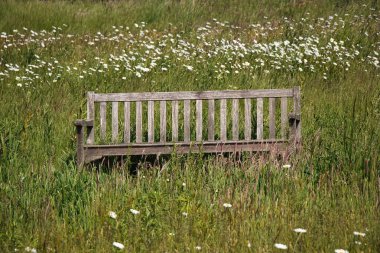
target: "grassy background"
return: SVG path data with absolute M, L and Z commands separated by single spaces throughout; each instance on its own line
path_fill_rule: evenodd
M 218 78 L 210 70 L 193 62 L 197 75 L 175 68 L 166 73 L 150 73 L 142 78 L 128 75 L 125 81 L 112 72 L 81 79 L 76 75 L 64 72 L 56 83 L 45 76 L 29 88 L 19 88 L 15 79 L 0 78 L 0 249 L 7 252 L 34 246 L 39 252 L 111 252 L 113 241 L 123 242 L 127 251 L 163 251 L 193 252 L 198 244 L 205 252 L 245 251 L 260 252 L 275 252 L 274 243 L 281 242 L 289 246 L 289 252 L 331 252 L 339 247 L 354 252 L 380 252 L 380 157 L 380 80 L 377 68 L 364 65 L 360 60 L 355 60 L 347 72 L 336 71 L 331 67 L 328 81 L 322 78 L 323 71 L 295 73 L 279 71 L 264 75 L 261 70 Z M 228 89 L 232 85 L 241 88 L 279 88 L 301 85 L 304 151 L 292 161 L 292 169 L 284 170 L 277 162 L 265 163 L 258 159 L 244 159 L 240 162 L 222 158 L 192 156 L 171 158 L 163 171 L 141 163 L 138 176 L 130 174 L 126 168 L 116 166 L 111 170 L 106 169 L 78 172 L 75 163 L 75 134 L 72 121 L 85 115 L 85 92 L 89 90 L 108 92 Z M 4 1 L 0 3 L 0 32 L 10 33 L 15 29 L 22 31 L 24 27 L 37 31 L 67 25 L 63 33 L 78 35 L 72 44 L 69 38 L 45 48 L 31 45 L 10 50 L 0 50 L 0 71 L 6 70 L 6 63 L 17 63 L 21 67 L 36 63 L 36 55 L 51 57 L 70 66 L 83 59 L 91 61 L 96 57 L 105 57 L 120 50 L 111 43 L 103 43 L 95 48 L 87 46 L 81 36 L 93 35 L 97 32 L 111 33 L 114 25 L 129 26 L 144 21 L 148 29 L 179 31 L 189 40 L 195 40 L 194 30 L 215 18 L 244 28 L 253 23 L 280 22 L 284 16 L 297 20 L 309 16 L 311 22 L 319 17 L 349 14 L 348 22 L 355 24 L 354 14 L 365 17 L 371 13 L 379 13 L 378 1 L 288 1 L 272 0 L 264 3 L 258 1 Z M 362 52 L 372 52 L 379 42 L 379 21 L 366 20 L 334 32 L 334 37 L 353 45 L 360 43 Z M 308 32 L 304 26 L 289 33 L 274 33 L 262 40 L 291 40 Z M 291 230 L 298 226 L 309 231 L 299 237 Z M 252 40 L 248 35 L 238 33 L 230 35 L 246 41 Z M 366 238 L 355 238 L 352 231 L 367 232 Z M 107 216 L 111 209 L 119 215 L 115 221 Z M 131 214 L 129 208 L 140 210 L 140 216 Z M 222 203 L 232 203 L 232 209 L 225 209 Z M 354 244 L 360 239 L 362 245 Z

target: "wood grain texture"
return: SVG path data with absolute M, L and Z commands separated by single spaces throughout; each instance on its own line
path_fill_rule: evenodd
M 148 101 L 148 141 L 149 143 L 153 143 L 154 141 L 154 101 Z
M 136 143 L 141 143 L 142 141 L 142 103 L 141 101 L 137 101 L 136 104 Z
M 271 151 L 277 151 L 277 152 L 285 150 L 286 146 L 288 142 L 279 140 L 265 140 L 263 141 L 242 141 L 244 142 L 236 141 L 230 141 L 222 142 L 218 141 L 199 143 L 168 143 L 162 144 L 158 143 L 148 144 L 148 143 L 129 145 L 93 145 L 85 146 L 85 151 L 87 151 L 87 161 L 91 160 L 92 157 L 97 158 L 102 156 L 131 155 L 165 154 L 172 154 L 174 151 L 179 154 L 185 154 L 190 152 L 195 153 L 199 152 L 208 153 L 224 153 L 229 152 L 233 153 L 245 151 L 262 151 L 266 152 Z
M 237 140 L 239 139 L 239 100 L 237 99 L 233 99 L 232 102 L 232 115 L 231 113 L 232 121 L 232 140 L 236 141 Z
M 118 140 L 118 102 L 112 102 L 112 142 L 116 143 Z
M 281 138 L 285 139 L 286 138 L 286 134 L 288 119 L 287 114 L 288 116 L 287 107 L 287 99 L 286 97 L 282 97 L 281 100 Z
M 79 120 L 75 120 L 74 123 L 75 126 L 89 127 L 93 127 L 94 125 L 94 121 L 92 120 L 85 120 L 77 119 Z
M 135 93 L 99 93 L 94 95 L 94 101 L 100 102 L 101 101 L 137 101 L 160 100 L 195 100 L 199 99 L 203 100 L 212 99 L 234 99 L 249 98 L 282 97 L 293 97 L 293 89 L 266 89 L 264 90 L 233 90 L 211 91 L 203 91 L 195 92 L 191 91 L 175 92 L 157 92 Z
M 244 127 L 245 125 L 244 134 L 244 139 L 247 140 L 251 140 L 251 131 L 252 133 L 251 118 L 251 99 L 244 99 L 244 103 L 245 113 L 244 111 L 245 118 L 245 122 Z
M 293 93 L 294 99 L 293 97 L 294 105 L 294 113 L 295 115 L 299 115 L 300 119 L 295 121 L 294 128 L 294 140 L 297 144 L 298 143 L 301 141 L 301 94 L 300 87 L 298 86 L 293 88 Z
M 100 105 L 100 135 L 101 141 L 105 141 L 106 137 L 106 102 L 101 102 Z
M 95 107 L 94 103 L 95 101 L 94 96 L 95 98 L 95 93 L 91 91 L 87 93 L 87 120 L 94 120 L 95 122 Z M 94 126 L 87 134 L 87 138 L 86 143 L 89 144 L 94 144 L 95 140 L 95 128 Z
M 227 103 L 226 99 L 221 99 L 220 102 L 220 138 L 222 141 L 226 141 L 227 139 Z
M 172 102 L 172 141 L 174 142 L 178 141 L 178 102 L 179 101 L 175 100 L 173 101 Z
M 161 143 L 165 143 L 166 141 L 166 127 L 167 123 L 166 116 L 166 101 L 160 101 L 160 141 Z
M 202 100 L 196 100 L 196 140 L 198 141 L 202 141 L 202 120 L 203 122 L 202 113 Z
M 263 139 L 263 100 L 262 98 L 258 98 L 257 101 L 257 133 L 256 133 L 258 141 Z
M 213 141 L 214 139 L 215 133 L 214 135 L 215 123 L 215 103 L 213 99 L 209 99 L 211 100 L 208 100 L 208 139 L 209 141 Z
M 130 102 L 124 102 L 124 143 L 130 143 L 131 139 L 130 138 L 130 130 L 131 126 L 130 117 Z
M 184 141 L 186 142 L 190 142 L 190 115 L 191 109 L 190 104 L 190 100 L 184 100 Z
M 274 139 L 275 137 L 276 126 L 275 123 L 275 98 L 269 98 L 269 138 Z

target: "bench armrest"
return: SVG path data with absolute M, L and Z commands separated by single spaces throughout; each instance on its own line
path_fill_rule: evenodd
M 298 123 L 301 119 L 301 115 L 300 114 L 290 113 L 288 117 L 289 121 L 292 122 L 297 121 Z
M 75 126 L 88 127 L 93 127 L 94 125 L 94 121 L 92 120 L 86 120 L 80 119 L 82 120 L 76 120 L 74 123 Z
M 85 128 L 87 128 L 87 139 L 89 135 L 94 126 L 94 120 L 89 120 L 79 119 L 74 122 L 75 127 L 76 125 L 77 143 L 77 164 L 79 167 L 83 166 L 85 159 L 84 142 L 85 144 L 85 135 L 84 137 Z

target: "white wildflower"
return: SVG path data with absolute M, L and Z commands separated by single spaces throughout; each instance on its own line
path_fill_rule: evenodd
M 233 206 L 229 203 L 225 203 L 222 205 L 226 208 L 230 208 Z
M 176 234 L 172 232 L 171 233 L 170 231 L 169 236 L 174 236 Z
M 308 231 L 305 229 L 301 228 L 298 228 L 294 229 L 294 232 L 299 233 L 305 233 Z
M 195 249 L 199 251 L 202 249 L 201 246 L 196 246 Z
M 37 250 L 34 248 L 27 247 L 26 246 L 25 251 L 33 253 L 37 253 Z
M 291 167 L 291 165 L 289 164 L 285 164 L 281 167 L 284 169 L 290 169 Z
M 189 216 L 188 215 L 188 213 L 186 212 L 182 212 L 182 215 L 185 217 Z
M 355 244 L 359 245 L 363 244 L 359 241 L 355 241 Z
M 115 219 L 117 218 L 117 214 L 113 211 L 109 211 L 108 215 L 109 215 L 110 218 Z
M 117 248 L 122 250 L 123 249 L 126 247 L 121 243 L 117 242 L 113 242 L 113 246 Z
M 346 250 L 342 249 L 335 249 L 335 251 L 333 252 L 338 253 L 350 253 Z
M 279 243 L 277 243 L 273 245 L 278 249 L 281 249 L 286 250 L 288 248 L 287 245 Z
M 134 209 L 130 209 L 130 212 L 135 215 L 136 215 L 140 214 L 140 211 Z
M 193 71 L 193 67 L 189 65 L 183 65 L 187 70 L 192 71 Z
M 365 236 L 366 234 L 362 232 L 355 231 L 352 233 L 356 236 L 366 237 Z
M 247 247 L 250 248 L 252 247 L 250 246 L 252 246 L 250 241 L 247 242 Z

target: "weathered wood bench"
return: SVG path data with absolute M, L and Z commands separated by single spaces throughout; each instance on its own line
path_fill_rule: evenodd
M 189 92 L 114 93 L 102 94 L 87 92 L 87 120 L 75 120 L 77 135 L 77 165 L 81 166 L 92 161 L 107 156 L 142 155 L 198 152 L 213 153 L 252 151 L 268 151 L 283 152 L 296 146 L 301 142 L 300 87 L 290 89 L 238 90 Z M 107 124 L 111 124 L 111 131 L 107 131 Z M 119 104 L 123 105 L 123 111 L 119 111 Z M 112 117 L 106 117 L 108 110 Z M 154 125 L 159 125 L 159 132 Z M 160 117 L 154 117 L 158 113 Z M 288 114 L 288 110 L 293 112 Z M 207 128 L 202 127 L 207 124 Z M 280 131 L 275 130 L 280 127 Z M 123 126 L 120 130 L 119 125 Z

